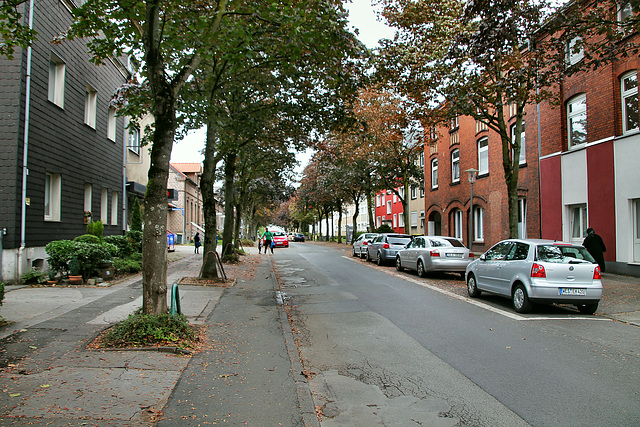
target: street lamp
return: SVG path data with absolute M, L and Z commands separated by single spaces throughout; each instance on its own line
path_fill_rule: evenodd
M 472 251 L 473 231 L 473 185 L 475 181 L 478 170 L 473 168 L 464 171 L 468 174 L 468 178 L 470 185 L 471 190 L 470 203 L 470 210 L 468 230 L 468 247 L 470 251 Z

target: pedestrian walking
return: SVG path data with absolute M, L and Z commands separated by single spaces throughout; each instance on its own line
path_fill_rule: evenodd
M 601 272 L 605 272 L 605 262 L 603 253 L 606 252 L 606 247 L 602 238 L 597 234 L 595 232 L 593 228 L 587 228 L 587 235 L 583 242 L 583 245 L 593 257 L 599 265 Z
M 195 245 L 194 253 L 197 254 L 199 253 L 199 248 L 201 245 L 201 241 L 199 234 L 199 232 L 198 231 L 194 237 L 194 247 Z
M 264 240 L 264 248 L 265 252 L 264 253 L 266 254 L 268 249 L 270 249 L 272 254 L 273 252 L 273 247 L 272 243 L 273 235 L 268 229 L 269 228 L 265 228 L 265 231 L 262 237 Z

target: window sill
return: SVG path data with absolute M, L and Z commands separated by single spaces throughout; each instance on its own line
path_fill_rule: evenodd
M 432 187 L 431 186 L 430 191 L 434 191 L 438 190 L 438 186 L 434 186 L 436 187 Z
M 489 172 L 485 172 L 485 173 L 477 175 L 476 179 L 480 179 L 485 178 L 489 176 Z
M 452 182 L 448 185 L 453 186 L 460 185 L 460 181 L 458 180 L 459 181 Z

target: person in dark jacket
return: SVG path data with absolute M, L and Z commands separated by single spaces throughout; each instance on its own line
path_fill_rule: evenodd
M 201 245 L 201 241 L 199 234 L 199 232 L 197 232 L 193 239 L 194 241 L 194 247 L 195 245 L 194 253 L 198 254 L 199 252 L 199 248 Z
M 583 245 L 593 257 L 596 261 L 600 267 L 601 272 L 605 272 L 605 264 L 604 257 L 603 253 L 606 252 L 606 247 L 601 236 L 595 233 L 594 228 L 587 228 L 587 235 L 583 242 Z

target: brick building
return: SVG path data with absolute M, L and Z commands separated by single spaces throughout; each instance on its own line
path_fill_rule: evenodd
M 502 163 L 502 143 L 498 134 L 490 130 L 483 124 L 468 116 L 459 116 L 451 121 L 447 126 L 443 125 L 434 130 L 436 138 L 434 144 L 425 146 L 425 206 L 428 235 L 443 235 L 455 237 L 468 244 L 469 232 L 471 187 L 466 170 L 475 169 L 479 171 L 473 186 L 473 211 L 472 249 L 480 253 L 509 235 L 507 190 Z M 518 195 L 519 200 L 518 229 L 520 237 L 540 238 L 537 133 L 537 124 L 534 107 L 527 107 L 526 120 L 522 138 L 523 144 L 520 160 Z M 510 127 L 515 124 L 514 112 L 506 106 Z
M 170 194 L 168 206 L 169 209 L 167 223 L 167 230 L 176 234 L 176 243 L 178 244 L 190 242 L 198 231 L 202 235 L 204 231 L 204 219 L 202 207 L 202 198 L 200 190 L 200 177 L 202 173 L 202 165 L 199 163 L 171 163 L 169 170 L 169 176 L 167 186 Z
M 608 272 L 624 274 L 640 275 L 640 169 L 637 164 L 640 157 L 640 141 L 638 93 L 638 72 L 640 60 L 635 56 L 620 59 L 614 63 L 599 67 L 596 71 L 583 72 L 566 79 L 559 88 L 562 106 L 553 108 L 545 104 L 541 105 L 541 157 L 540 164 L 542 237 L 582 243 L 588 227 L 593 227 L 604 240 L 607 250 L 604 254 Z M 578 52 L 574 60 L 582 60 Z M 632 41 L 638 42 L 637 34 Z
M 30 50 L 18 50 L 13 60 L 0 57 L 0 231 L 0 281 L 15 281 L 30 267 L 44 267 L 46 255 L 43 247 L 52 240 L 73 238 L 85 232 L 85 219 L 103 220 L 105 235 L 120 234 L 124 225 L 123 178 L 123 162 L 125 133 L 124 118 L 118 117 L 110 101 L 115 91 L 131 77 L 126 61 L 112 58 L 99 67 L 90 63 L 88 50 L 83 39 L 52 45 L 51 40 L 72 23 L 71 7 L 75 7 L 73 0 L 43 0 L 34 3 L 33 28 L 39 35 Z M 28 13 L 28 2 L 19 5 Z

